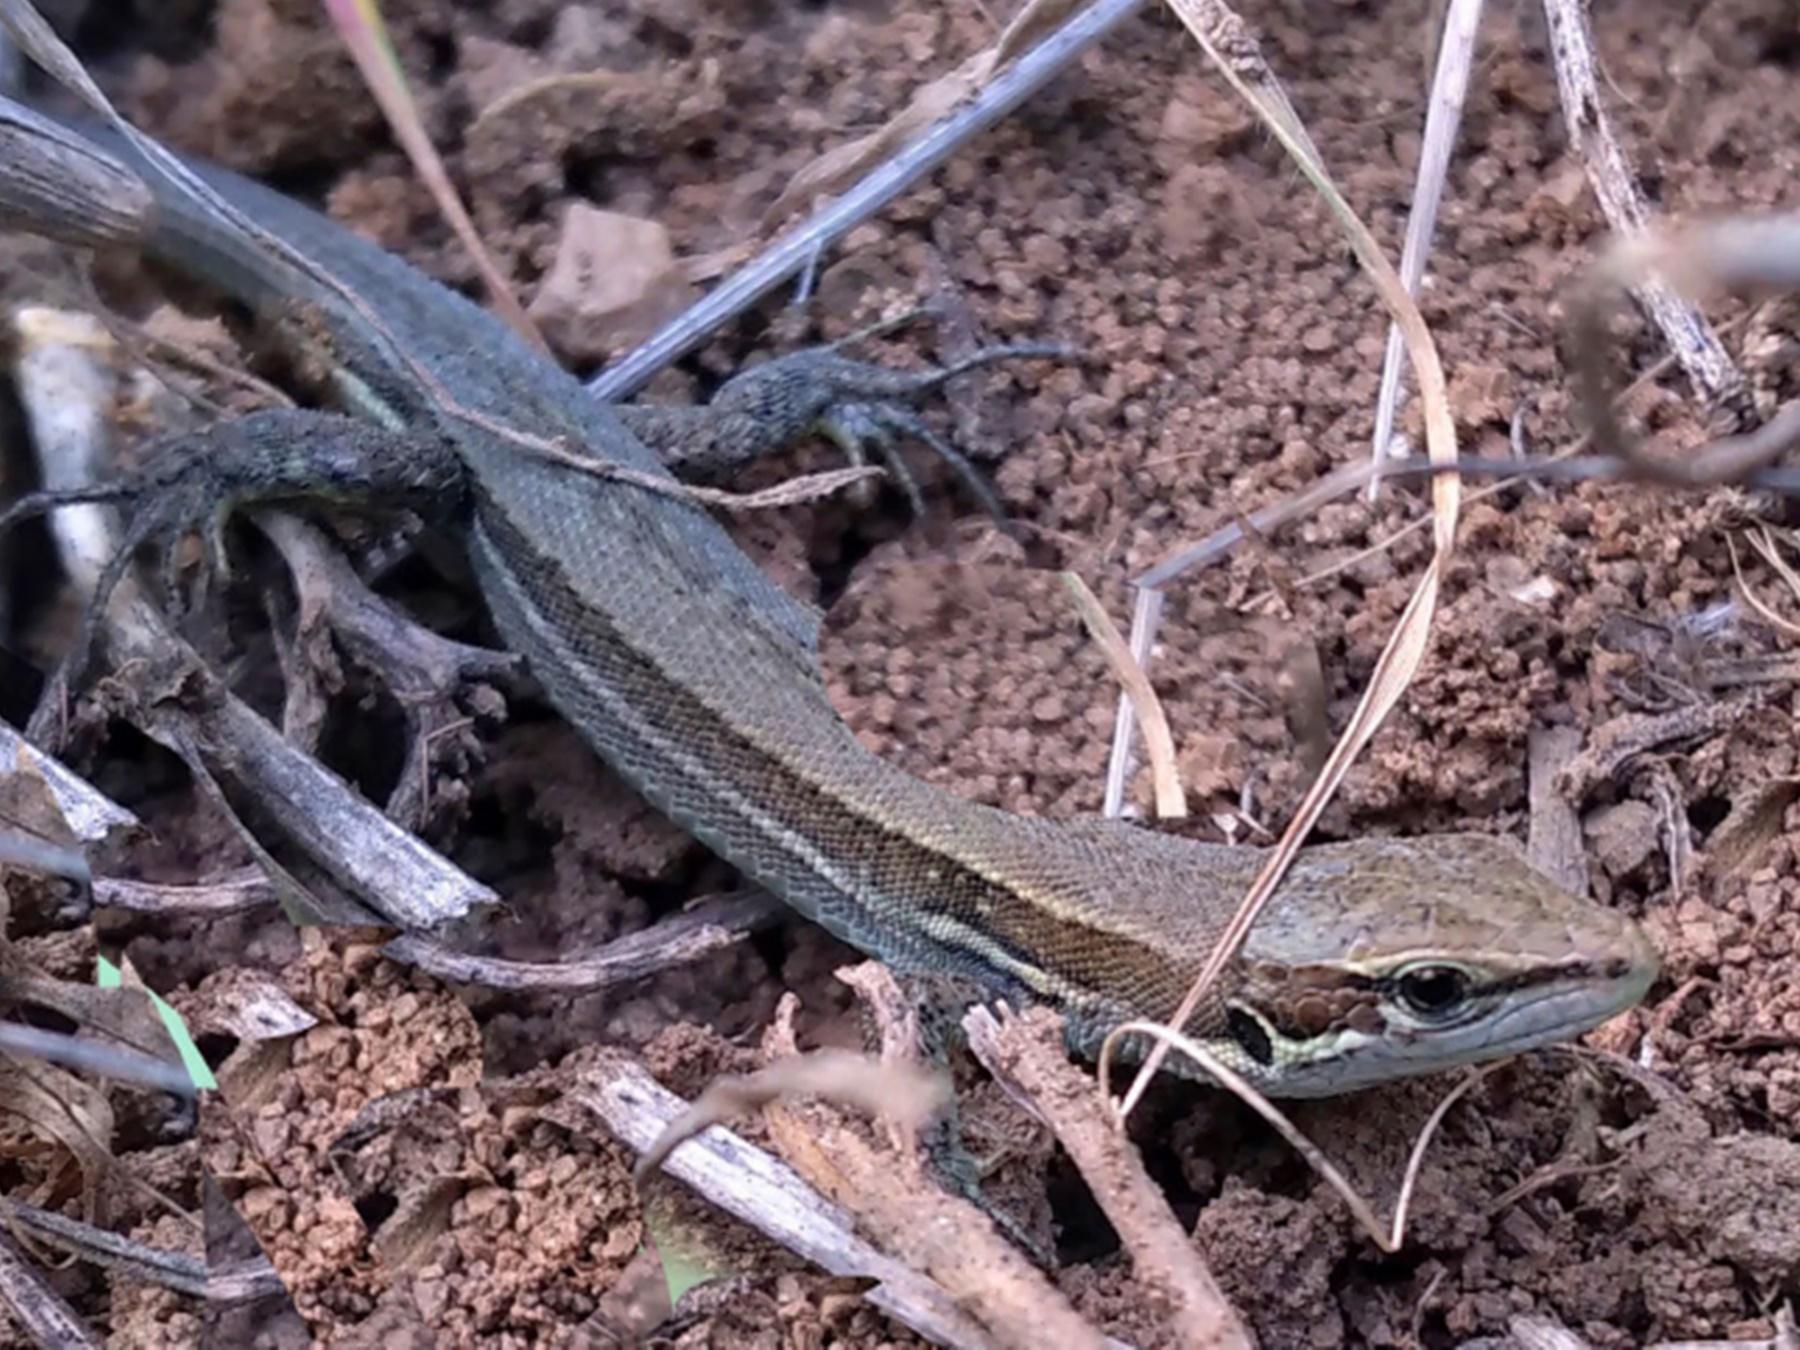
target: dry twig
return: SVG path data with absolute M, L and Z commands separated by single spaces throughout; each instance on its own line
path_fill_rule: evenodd
M 224 1266 L 211 1266 L 203 1260 L 140 1243 L 57 1213 L 17 1201 L 0 1201 L 0 1214 L 33 1237 L 128 1277 L 213 1302 L 245 1302 L 283 1291 L 272 1264 L 264 1257 Z
M 1059 1017 L 1040 1007 L 1017 1017 L 996 1018 L 984 1008 L 976 1008 L 965 1021 L 974 1053 L 996 1078 L 1016 1089 L 1048 1124 L 1078 1168 L 1121 1239 L 1149 1296 L 1165 1309 L 1180 1345 L 1198 1347 L 1249 1347 L 1253 1340 L 1212 1276 L 1201 1255 L 1143 1169 L 1135 1150 L 1112 1125 L 1088 1078 L 1068 1060 Z
M 5 1231 L 0 1231 L 0 1298 L 16 1322 L 36 1344 L 61 1350 L 100 1350 L 104 1343 L 70 1307 L 19 1249 Z
M 824 1106 L 809 1111 L 786 1101 L 771 1106 L 764 1115 L 785 1156 L 822 1191 L 856 1213 L 862 1230 L 876 1233 L 897 1256 L 945 1287 L 1000 1345 L 1026 1350 L 1049 1344 L 1080 1350 L 1102 1350 L 1106 1338 L 1085 1322 L 1056 1287 L 995 1229 L 995 1216 L 934 1184 L 915 1133 L 899 1129 L 890 1132 L 887 1149 L 872 1148 L 838 1113 Z M 914 1007 L 888 970 L 870 961 L 839 974 L 866 999 L 881 1029 L 881 1069 L 916 1074 L 920 1053 Z M 795 1054 L 793 1018 L 799 1002 L 786 996 L 764 1046 L 777 1055 Z
M 88 249 L 131 245 L 146 232 L 154 208 L 148 188 L 137 175 L 79 135 L 9 99 L 0 96 L 0 163 L 6 166 L 0 178 L 0 228 L 32 228 L 34 222 L 51 216 L 68 222 L 71 243 Z
M 0 777 L 32 772 L 42 777 L 62 817 L 77 840 L 85 844 L 99 844 L 139 828 L 139 822 L 134 814 L 113 802 L 57 760 L 35 748 L 9 726 L 0 721 Z
M 721 1208 L 834 1275 L 864 1277 L 876 1282 L 865 1296 L 872 1305 L 920 1334 L 943 1345 L 976 1348 L 988 1345 L 986 1335 L 942 1286 L 889 1257 L 859 1237 L 848 1215 L 816 1193 L 792 1169 L 723 1127 L 715 1126 L 674 1150 L 664 1169 Z M 616 1138 L 642 1151 L 689 1105 L 657 1084 L 641 1067 L 623 1056 L 607 1056 L 568 1093 L 569 1100 L 593 1113 Z
M 551 962 L 527 962 L 466 955 L 416 933 L 396 938 L 383 948 L 383 955 L 453 983 L 524 992 L 589 993 L 692 962 L 734 944 L 777 921 L 788 911 L 768 892 L 755 890 L 701 900 L 683 912 L 641 931 L 616 939 L 588 955 L 570 952 Z
M 213 766 L 251 796 L 280 829 L 349 891 L 404 927 L 431 928 L 496 900 L 493 893 L 447 863 L 415 836 L 382 815 L 332 772 L 291 744 L 249 707 L 223 689 L 128 578 L 104 614 L 105 632 L 115 667 L 135 666 L 140 674 L 135 712 L 144 730 L 188 760 L 198 783 L 236 821 L 237 815 L 212 777 Z M 47 484 L 76 487 L 103 477 L 113 456 L 107 411 L 112 385 L 88 346 L 59 341 L 57 328 L 39 321 L 25 327 L 17 380 Z M 118 544 L 112 521 L 96 510 L 75 532 L 53 517 L 52 530 L 71 576 L 91 584 Z M 309 898 L 245 830 L 241 836 L 302 906 Z M 375 915 L 346 901 L 335 912 L 368 923 Z M 52 345 L 57 361 L 39 360 Z
M 1543 0 L 1566 126 L 1612 231 L 1628 239 L 1646 231 L 1651 215 L 1602 103 L 1597 76 L 1598 66 L 1583 0 Z M 1708 404 L 1725 405 L 1740 418 L 1749 412 L 1749 397 L 1743 379 L 1705 318 L 1661 281 L 1649 279 L 1634 290 L 1693 385 Z
M 1094 593 L 1076 573 L 1067 571 L 1060 574 L 1080 617 L 1089 634 L 1100 647 L 1131 705 L 1144 736 L 1152 771 L 1157 815 L 1165 819 L 1186 818 L 1187 805 L 1179 774 L 1172 734 L 1160 701 L 1144 669 Z

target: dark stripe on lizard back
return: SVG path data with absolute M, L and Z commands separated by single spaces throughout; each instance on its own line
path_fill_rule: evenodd
M 584 692 L 557 691 L 595 704 L 596 717 L 575 722 L 592 744 L 670 816 L 757 880 L 769 885 L 838 936 L 858 946 L 911 956 L 920 969 L 955 969 L 1005 994 L 1047 996 L 1040 980 L 1028 984 L 971 952 L 967 935 L 971 931 L 1014 968 L 1041 970 L 1030 950 L 998 929 L 995 915 L 1036 912 L 1027 898 L 807 778 L 797 765 L 760 748 L 616 630 L 601 609 L 582 602 L 559 561 L 520 535 L 504 512 L 478 506 L 478 547 L 494 549 L 514 579 L 499 607 L 537 605 L 543 621 L 593 664 L 590 673 L 571 668 L 530 631 L 529 614 L 496 612 L 510 644 L 523 651 L 545 685 L 583 683 Z M 670 766 L 662 749 L 645 743 L 644 725 L 651 726 L 692 765 L 683 775 L 707 801 L 704 806 L 671 789 Z M 952 941 L 932 935 L 932 924 L 957 924 L 966 934 Z M 730 797 L 755 804 L 755 813 L 720 804 Z M 819 715 L 836 717 L 824 701 Z M 835 875 L 822 875 L 818 859 Z

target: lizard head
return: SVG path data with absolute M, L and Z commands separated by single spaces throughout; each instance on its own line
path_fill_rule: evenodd
M 1304 850 L 1245 943 L 1241 980 L 1226 997 L 1226 1029 L 1234 1063 L 1271 1096 L 1307 1097 L 1337 1094 L 1388 1080 L 1498 1057 L 1569 1039 L 1640 1001 L 1659 971 L 1659 958 L 1640 926 L 1624 915 L 1572 894 L 1531 867 L 1509 840 L 1467 834 L 1359 842 Z

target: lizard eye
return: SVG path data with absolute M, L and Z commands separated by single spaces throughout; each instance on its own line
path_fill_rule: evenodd
M 1400 999 L 1409 1010 L 1422 1017 L 1442 1019 L 1453 1014 L 1467 1001 L 1469 989 L 1468 976 L 1461 970 L 1453 966 L 1430 965 L 1413 968 L 1400 976 L 1397 982 L 1397 992 Z

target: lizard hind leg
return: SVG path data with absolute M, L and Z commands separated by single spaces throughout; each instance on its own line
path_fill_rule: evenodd
M 28 494 L 0 514 L 0 534 L 17 522 L 72 504 L 106 502 L 130 506 L 115 549 L 98 575 L 74 640 L 49 681 L 27 731 L 42 744 L 60 723 L 68 692 L 77 686 L 111 600 L 142 546 L 153 541 L 163 544 L 162 577 L 172 598 L 173 546 L 179 535 L 198 526 L 205 534 L 209 561 L 216 569 L 224 560 L 223 526 L 236 509 L 258 503 L 344 498 L 441 514 L 464 493 L 463 469 L 451 450 L 436 438 L 405 435 L 341 415 L 279 408 L 165 438 L 147 448 L 144 468 L 109 482 Z

